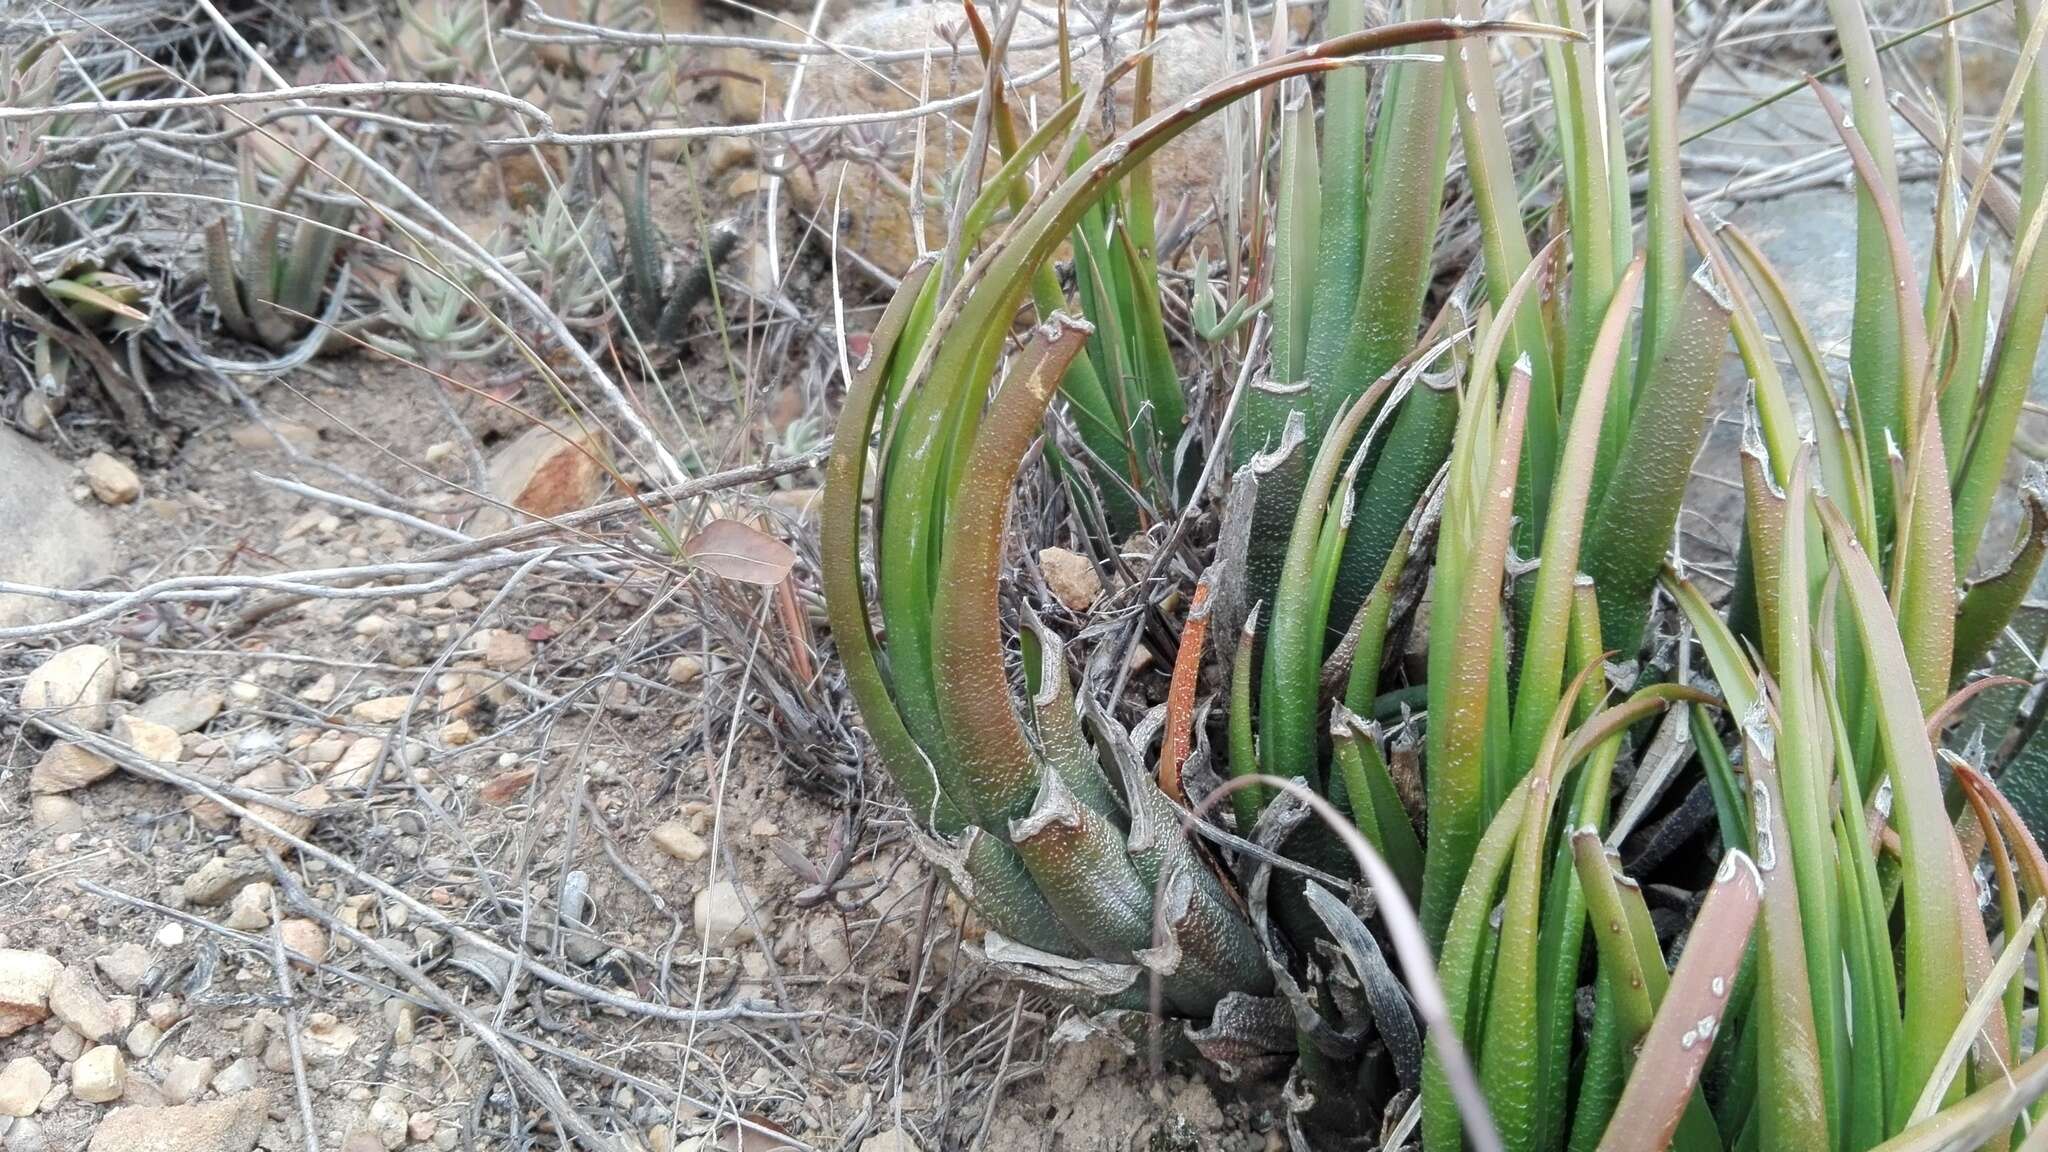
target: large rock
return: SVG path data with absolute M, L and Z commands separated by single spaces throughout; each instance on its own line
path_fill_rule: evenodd
M 268 1099 L 264 1092 L 252 1091 L 216 1101 L 168 1107 L 119 1107 L 111 1111 L 98 1127 L 88 1147 L 88 1152 L 250 1152 L 255 1146 L 268 1116 Z
M 110 703 L 114 694 L 121 665 L 117 652 L 96 644 L 80 644 L 56 652 L 29 674 L 21 691 L 21 707 L 26 711 L 46 713 L 50 717 L 93 732 L 105 728 L 110 716 Z
M 980 57 L 956 5 L 919 5 L 858 12 L 825 35 L 831 44 L 852 48 L 931 50 L 929 65 L 921 58 L 873 62 L 830 55 L 814 56 L 805 72 L 797 114 L 806 117 L 898 111 L 915 105 L 928 66 L 931 101 L 975 93 L 984 83 Z M 844 209 L 843 239 L 854 249 L 890 273 L 901 273 L 917 255 L 905 188 L 912 174 L 918 123 L 908 119 L 839 128 L 822 147 L 807 143 L 806 155 L 830 157 L 812 180 L 793 178 L 789 186 L 803 208 L 829 211 L 837 194 Z M 1152 161 L 1159 212 L 1170 216 L 1185 205 L 1192 215 L 1207 209 L 1222 171 L 1223 121 L 1213 116 L 1163 148 Z M 1165 108 L 1229 72 L 1220 33 L 1211 25 L 1189 24 L 1162 30 L 1155 58 L 1154 107 Z M 1051 6 L 1029 9 L 1020 16 L 1006 66 L 1012 78 L 1036 77 L 1016 94 L 1043 116 L 1060 105 L 1055 50 L 1050 44 L 1056 16 Z M 956 176 L 975 116 L 971 103 L 927 122 L 923 174 L 927 196 L 940 194 Z M 1075 81 L 1084 87 L 1101 75 L 1099 35 L 1076 29 Z M 754 85 L 732 85 L 729 115 L 758 119 L 762 94 Z M 935 250 L 945 241 L 945 211 L 926 209 L 926 243 Z M 767 107 L 781 107 L 787 69 L 769 70 Z M 1128 76 L 1116 91 L 1120 126 L 1131 123 L 1131 83 Z M 982 4 L 982 17 L 993 29 L 1001 24 L 996 8 Z M 1139 43 L 1135 32 L 1121 39 L 1122 52 L 1133 51 Z
M 204 727 L 223 709 L 225 696 L 217 691 L 178 688 L 155 694 L 142 704 L 136 713 L 140 718 L 163 726 L 178 734 L 190 733 Z
M 30 771 L 30 792 L 42 796 L 64 793 L 86 786 L 116 771 L 115 763 L 80 745 L 71 743 L 57 743 L 48 748 Z
M 604 446 L 595 434 L 579 434 L 572 430 L 565 435 L 537 424 L 495 452 L 489 464 L 488 491 L 499 504 L 541 518 L 560 516 L 595 503 L 604 492 L 608 476 L 602 463 Z M 504 507 L 492 506 L 480 512 L 469 528 L 474 533 L 490 533 L 511 526 L 515 516 Z
M 0 949 L 0 1037 L 8 1036 L 41 1022 L 49 1016 L 49 994 L 63 968 L 58 961 L 45 953 L 12 949 Z
M 116 561 L 115 546 L 97 511 L 74 503 L 70 495 L 70 469 L 39 445 L 6 427 L 0 429 L 0 540 L 34 544 L 0 549 L 0 581 L 55 587 L 76 587 L 113 572 Z M 59 618 L 70 611 L 64 606 L 42 598 L 0 594 L 0 627 L 12 627 Z

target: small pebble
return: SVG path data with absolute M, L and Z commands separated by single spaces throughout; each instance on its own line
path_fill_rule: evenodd
M 146 1060 L 154 1053 L 162 1038 L 162 1031 L 151 1022 L 145 1019 L 136 1023 L 129 1030 L 125 1039 L 125 1045 L 129 1054 L 139 1060 Z
M 71 1073 L 71 1094 L 79 1099 L 91 1103 L 106 1103 L 120 1098 L 126 1083 L 127 1071 L 126 1059 L 120 1050 L 110 1045 L 101 1045 L 90 1050 L 73 1063 Z
M 656 827 L 650 834 L 650 838 L 659 849 L 672 857 L 685 862 L 695 862 L 704 858 L 709 849 L 705 841 L 682 820 L 670 820 Z
M 226 923 L 228 927 L 243 931 L 258 931 L 270 925 L 270 905 L 275 891 L 270 883 L 258 881 L 244 886 L 234 897 Z

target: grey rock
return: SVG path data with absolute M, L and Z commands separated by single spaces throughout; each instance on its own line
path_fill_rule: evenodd
M 221 692 L 180 688 L 156 694 L 143 703 L 136 712 L 141 718 L 164 726 L 179 734 L 193 732 L 205 726 L 222 710 L 226 699 Z
M 83 831 L 86 825 L 84 807 L 68 796 L 54 795 L 32 795 L 30 801 L 31 826 L 49 835 L 56 836 Z
M 407 1129 L 408 1117 L 404 1108 L 393 1100 L 381 1097 L 372 1104 L 367 1117 L 367 1128 L 377 1135 L 382 1146 L 388 1152 L 394 1152 L 407 1142 Z
M 123 994 L 134 994 L 140 986 L 148 971 L 151 961 L 150 952 L 141 946 L 130 942 L 121 945 L 109 952 L 95 958 L 95 967 Z
M 7 479 L 0 487 L 0 540 L 34 542 L 34 546 L 0 549 L 0 580 L 53 587 L 76 587 L 113 572 L 117 558 L 113 540 L 97 511 L 74 503 L 70 496 L 70 468 L 39 445 L 8 428 L 0 428 L 0 475 Z M 0 628 L 58 619 L 71 609 L 43 598 L 0 594 Z
M 172 1056 L 160 1089 L 167 1102 L 175 1105 L 187 1103 L 201 1096 L 215 1079 L 216 1066 L 212 1059 Z
M 18 1119 L 7 1129 L 5 1146 L 6 1152 L 47 1152 L 51 1147 L 46 1128 L 39 1122 L 32 1119 Z
M 267 868 L 252 858 L 234 859 L 215 855 L 182 882 L 183 895 L 188 902 L 198 907 L 214 907 L 229 900 L 244 887 L 267 875 Z
M 1711 227 L 1716 216 L 1740 228 L 1759 248 L 1784 281 L 1787 294 L 1804 321 L 1838 391 L 1846 385 L 1855 297 L 1857 226 L 1856 188 L 1839 148 L 1839 135 L 1811 93 L 1802 91 L 1700 139 L 1687 153 L 1716 158 L 1712 171 L 1687 174 L 1693 196 L 1709 189 L 1733 191 L 1702 213 Z M 1926 176 L 1932 161 L 1923 149 L 1915 161 L 1904 156 L 1905 145 L 1920 139 L 1904 119 L 1891 116 L 1892 136 L 1901 150 L 1899 212 L 1909 252 L 1921 267 L 1931 258 L 1936 182 Z M 1782 86 L 1780 79 L 1735 70 L 1695 89 L 1684 110 L 1682 132 L 1704 127 Z M 2000 564 L 2020 520 L 2021 511 L 2010 487 L 2025 459 L 2017 450 L 2007 465 L 2007 489 L 1996 499 L 1982 543 L 1958 541 L 1958 548 L 1975 546 L 1979 569 Z M 2008 280 L 2011 245 L 1995 228 L 1978 228 L 1976 253 L 1990 263 L 1994 330 Z M 1827 170 L 1810 166 L 1777 177 L 1745 183 L 1750 178 L 1832 148 L 1838 180 L 1786 189 L 1794 176 Z M 1729 444 L 1713 443 L 1703 457 L 1729 460 L 1723 472 L 1733 476 L 1734 440 L 1742 420 L 1739 393 L 1726 421 Z M 2048 357 L 2035 363 L 2030 397 L 2037 402 L 2048 398 Z M 1781 354 L 1780 361 L 1794 408 L 1806 411 L 1796 377 Z M 1833 87 L 1830 92 L 1847 107 L 1848 93 Z M 1917 302 L 1922 287 L 1916 278 L 1911 289 Z

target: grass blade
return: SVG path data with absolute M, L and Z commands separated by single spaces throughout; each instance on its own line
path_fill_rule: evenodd
M 1552 358 L 1540 311 L 1511 307 L 1507 300 L 1513 286 L 1523 278 L 1532 261 L 1520 211 L 1520 198 L 1488 46 L 1458 45 L 1450 69 L 1459 127 L 1481 233 L 1481 246 L 1489 298 L 1507 326 L 1506 357 L 1511 363 L 1527 353 L 1532 363 L 1530 414 L 1524 451 L 1522 505 L 1524 515 L 1522 551 L 1532 547 L 1551 509 L 1549 490 L 1556 468 L 1558 401 Z M 1482 14 L 1479 0 L 1458 0 L 1459 15 L 1474 20 Z M 1561 236 L 1545 249 L 1544 261 L 1558 246 Z
M 1369 73 L 1360 67 L 1331 73 L 1324 81 L 1320 214 L 1313 279 L 1314 289 L 1304 361 L 1305 375 L 1317 379 L 1332 379 L 1343 367 L 1343 355 L 1360 284 L 1366 210 Z M 1332 0 L 1323 18 L 1326 36 L 1353 34 L 1365 27 L 1364 0 Z
M 1341 705 L 1333 708 L 1330 727 L 1332 757 L 1344 781 L 1346 795 L 1360 831 L 1384 857 L 1412 899 L 1419 894 L 1425 855 L 1380 751 L 1378 726 L 1357 716 Z
M 1844 1102 L 1849 1090 L 1847 999 L 1842 990 L 1841 930 L 1830 814 L 1832 810 L 1826 720 L 1820 706 L 1811 661 L 1805 657 L 1815 646 L 1810 621 L 1807 535 L 1803 528 L 1809 502 L 1807 453 L 1801 452 L 1794 459 L 1784 505 L 1786 523 L 1794 528 L 1781 532 L 1776 584 L 1777 630 L 1773 645 L 1779 656 L 1775 750 L 1784 837 L 1776 844 L 1779 852 L 1790 857 L 1814 1020 L 1819 1076 L 1828 1132 L 1841 1132 Z
M 1627 329 L 1632 299 L 1644 268 L 1638 260 L 1627 269 L 1603 321 L 1579 389 L 1558 470 L 1540 554 L 1544 562 L 1537 572 L 1514 710 L 1515 763 L 1519 770 L 1533 764 L 1542 730 L 1558 699 L 1575 587 L 1580 566 L 1580 550 L 1601 427 L 1607 412 L 1607 397 Z
M 1549 826 L 1558 779 L 1576 763 L 1560 751 L 1576 700 L 1598 667 L 1590 666 L 1580 671 L 1546 727 L 1537 759 L 1523 782 L 1530 795 L 1517 841 L 1504 902 L 1493 984 L 1486 1014 L 1480 1071 L 1505 1147 L 1516 1152 L 1528 1152 L 1537 1145 L 1540 1121 L 1538 1111 L 1545 1074 L 1539 1020 L 1542 885 Z
M 1318 282 L 1314 276 L 1321 213 L 1318 161 L 1314 131 L 1316 113 L 1304 85 L 1292 103 L 1282 111 L 1279 195 L 1276 215 L 1273 274 L 1273 375 L 1280 382 L 1295 382 L 1305 377 L 1311 319 Z
M 1683 306 L 1686 280 L 1683 246 L 1683 195 L 1677 139 L 1677 65 L 1672 0 L 1649 0 L 1647 190 L 1645 205 L 1645 280 L 1642 332 L 1636 390 L 1650 386 Z M 1634 397 L 1620 395 L 1617 415 L 1624 417 L 1634 410 Z M 1621 418 L 1610 423 L 1610 437 L 1622 434 L 1632 426 Z M 1603 463 L 1618 455 L 1619 441 L 1611 441 Z
M 1920 1123 L 1933 1115 L 1994 1009 L 1999 1008 L 2006 989 L 2012 982 L 2041 924 L 2044 911 L 2048 911 L 2048 901 L 2037 898 L 2024 920 L 2008 936 L 2008 942 L 1986 980 L 1980 986 L 1943 1051 L 1934 1072 L 1914 1106 L 1909 1123 Z
M 1529 789 L 1518 786 L 1496 814 L 1472 853 L 1470 868 L 1440 950 L 1439 970 L 1452 1031 L 1469 1046 L 1483 1024 L 1483 998 L 1476 993 L 1482 975 L 1480 960 L 1497 890 L 1508 868 L 1529 799 Z M 1425 1152 L 1461 1152 L 1464 1124 L 1434 1035 L 1426 1047 L 1421 1095 L 1423 1111 L 1422 1141 Z
M 1792 304 L 1782 278 L 1747 235 L 1733 225 L 1722 225 L 1719 235 L 1728 242 L 1728 251 L 1761 297 L 1800 380 L 1809 411 L 1814 414 L 1812 430 L 1816 440 L 1825 490 L 1843 508 L 1868 551 L 1876 548 L 1878 542 L 1874 498 L 1865 461 L 1851 442 L 1848 422 L 1836 400 L 1819 348 L 1801 316 Z
M 1411 59 L 1388 68 L 1370 160 L 1360 284 L 1339 373 L 1312 382 L 1312 424 L 1325 427 L 1348 401 L 1354 381 L 1375 379 L 1414 345 L 1429 279 L 1449 146 L 1444 63 Z M 1443 16 L 1443 0 L 1407 0 L 1411 23 L 1418 25 Z M 1365 580 L 1377 574 L 1376 564 Z
M 1870 160 L 1870 176 L 1859 184 L 1856 287 L 1851 342 L 1851 376 L 1857 409 L 1861 414 L 1864 456 L 1872 482 L 1873 518 L 1882 539 L 1891 535 L 1895 498 L 1886 465 L 1889 443 L 1907 443 L 1908 398 L 1902 394 L 1903 373 L 1918 363 L 1904 345 L 1904 323 L 1919 310 L 1901 299 L 1911 261 L 1901 262 L 1890 245 L 1879 196 L 1896 189 L 1896 165 L 1886 87 L 1862 0 L 1827 0 L 1855 109 L 1853 127 L 1837 105 L 1828 112 L 1830 122 L 1856 138 Z
M 1347 500 L 1351 492 L 1339 479 L 1346 455 L 1366 417 L 1386 398 L 1398 379 L 1398 365 L 1354 400 L 1324 437 L 1297 505 L 1266 645 L 1259 714 L 1261 753 L 1266 762 L 1290 774 L 1302 774 L 1320 791 L 1322 780 L 1316 749 L 1324 623 L 1329 602 L 1327 594 L 1319 594 L 1318 571 L 1326 568 L 1329 557 L 1322 555 L 1333 501 Z

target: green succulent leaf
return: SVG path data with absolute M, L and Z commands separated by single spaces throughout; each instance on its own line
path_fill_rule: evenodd
M 1602 635 L 1610 646 L 1631 655 L 1640 647 L 1651 589 L 1671 537 L 1694 461 L 1704 435 L 1710 399 L 1722 364 L 1727 337 L 1729 308 L 1710 281 L 1694 276 L 1656 367 L 1641 384 L 1625 441 L 1604 484 L 1596 477 L 1596 508 L 1584 547 L 1583 569 L 1593 578 L 1602 608 Z

